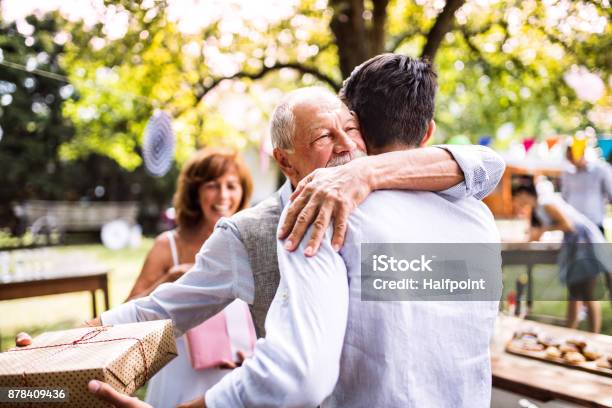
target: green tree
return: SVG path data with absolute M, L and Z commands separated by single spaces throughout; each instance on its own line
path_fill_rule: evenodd
M 61 115 L 61 104 L 70 89 L 62 78 L 63 71 L 59 64 L 58 57 L 62 52 L 61 47 L 52 40 L 58 29 L 53 15 L 40 21 L 33 16 L 27 19 L 26 28 L 31 35 L 25 37 L 19 34 L 15 24 L 0 25 L 0 40 L 1 58 L 6 64 L 17 63 L 26 66 L 25 70 L 0 65 L 0 126 L 3 135 L 0 141 L 0 174 L 4 175 L 0 188 L 0 200 L 3 204 L 0 211 L 0 219 L 6 221 L 10 213 L 10 204 L 31 196 L 56 197 L 61 194 L 61 186 L 54 182 L 61 172 L 62 165 L 56 154 L 58 147 L 72 136 L 73 132 L 71 125 Z M 37 68 L 52 73 L 45 76 L 37 75 Z
M 142 167 L 132 173 L 107 156 L 91 148 L 88 153 L 72 160 L 69 154 L 60 155 L 60 151 L 74 142 L 75 128 L 72 121 L 62 113 L 62 105 L 76 103 L 79 97 L 73 85 L 69 83 L 59 60 L 64 54 L 64 46 L 60 34 L 66 23 L 56 12 L 40 19 L 35 16 L 29 16 L 19 31 L 16 23 L 0 23 L 0 171 L 2 178 L 0 190 L 0 226 L 16 229 L 17 223 L 11 207 L 27 199 L 70 200 L 84 199 L 101 200 L 126 200 L 141 199 L 143 204 L 154 209 L 142 213 L 156 219 L 158 211 L 167 204 L 174 189 L 174 183 L 177 173 L 176 168 L 165 178 L 151 180 Z
M 171 112 L 178 140 L 178 163 L 197 147 L 214 144 L 229 144 L 240 148 L 249 143 L 258 143 L 265 133 L 268 115 L 281 93 L 298 86 L 320 83 L 337 90 L 356 65 L 381 52 L 398 52 L 433 60 L 439 72 L 440 88 L 436 118 L 440 129 L 438 141 L 462 132 L 476 140 L 477 135 L 492 134 L 503 124 L 511 121 L 516 127 L 515 137 L 570 132 L 592 123 L 588 114 L 593 107 L 605 105 L 610 93 L 595 103 L 580 101 L 562 77 L 574 65 L 583 66 L 607 80 L 610 73 L 610 36 L 609 7 L 605 1 L 519 1 L 449 0 L 445 2 L 416 0 L 303 0 L 290 7 L 279 1 L 277 10 L 266 10 L 267 20 L 249 16 L 232 5 L 214 4 L 223 11 L 193 9 L 199 20 L 207 19 L 201 26 L 185 30 L 181 20 L 170 16 L 171 3 L 160 1 L 136 2 L 124 0 L 107 3 L 105 20 L 89 29 L 82 23 L 65 23 L 62 30 L 73 34 L 60 61 L 79 97 L 63 103 L 63 113 L 75 125 L 75 137 L 61 145 L 61 158 L 74 159 L 94 153 L 108 156 L 130 171 L 141 166 L 139 151 L 145 126 L 155 108 Z M 106 22 L 126 19 L 125 33 L 111 35 Z M 246 108 L 223 108 L 229 98 L 249 102 Z M 512 139 L 498 142 L 501 147 Z

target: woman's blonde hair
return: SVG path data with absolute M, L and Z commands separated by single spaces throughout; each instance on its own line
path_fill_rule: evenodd
M 193 154 L 181 170 L 176 191 L 173 198 L 173 204 L 176 211 L 176 220 L 179 227 L 189 228 L 201 223 L 203 216 L 199 201 L 199 187 L 204 183 L 220 177 L 233 168 L 238 174 L 243 194 L 238 208 L 238 212 L 247 207 L 251 197 L 253 186 L 251 175 L 246 165 L 238 153 L 229 149 L 215 148 L 217 149 L 202 149 Z

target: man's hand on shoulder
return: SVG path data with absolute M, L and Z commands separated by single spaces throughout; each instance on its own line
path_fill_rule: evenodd
M 279 239 L 287 239 L 285 246 L 287 250 L 292 251 L 296 249 L 303 238 L 310 225 L 313 224 L 313 231 L 305 251 L 305 256 L 312 256 L 316 254 L 328 226 L 333 218 L 333 230 L 332 245 L 335 250 L 339 250 L 344 242 L 349 215 L 372 191 L 367 169 L 365 158 L 359 158 L 341 166 L 317 169 L 300 181 L 291 197 L 292 201 L 287 212 L 285 220 L 279 231 Z

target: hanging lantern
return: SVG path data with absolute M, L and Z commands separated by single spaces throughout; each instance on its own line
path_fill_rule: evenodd
M 175 142 L 175 137 L 172 129 L 170 116 L 166 113 L 160 110 L 156 110 L 150 119 L 145 130 L 143 146 L 143 157 L 146 169 L 152 175 L 156 177 L 163 177 L 170 169 L 174 158 Z

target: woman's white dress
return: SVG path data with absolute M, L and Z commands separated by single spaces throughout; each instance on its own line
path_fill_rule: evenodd
M 204 396 L 205 392 L 219 381 L 232 370 L 214 368 L 196 371 L 192 367 L 189 359 L 185 335 L 176 339 L 178 356 L 174 359 L 149 380 L 145 401 L 156 408 L 174 407 L 179 404 Z M 173 235 L 170 230 L 166 235 L 170 243 L 174 265 L 178 265 L 178 255 Z

